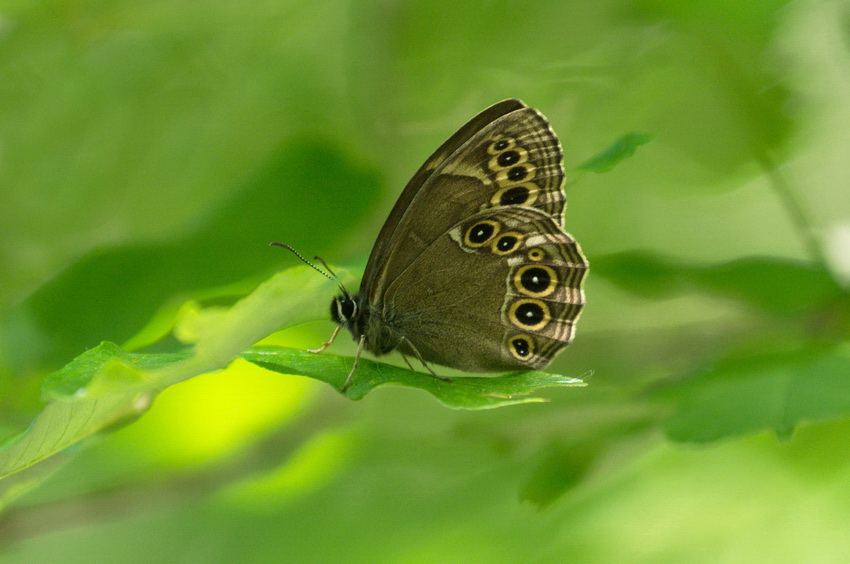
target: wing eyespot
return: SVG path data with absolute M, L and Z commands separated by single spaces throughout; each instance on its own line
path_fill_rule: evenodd
M 533 248 L 528 251 L 527 256 L 530 261 L 538 262 L 544 259 L 546 255 L 542 249 L 538 248 Z
M 520 299 L 511 304 L 508 311 L 508 320 L 515 326 L 528 331 L 536 331 L 545 327 L 551 320 L 551 313 L 546 303 L 540 300 L 534 299 Z
M 507 169 L 511 169 L 528 161 L 528 151 L 521 147 L 516 147 L 509 150 L 502 151 L 488 161 L 487 165 L 490 170 L 496 172 Z
M 556 271 L 548 265 L 542 265 L 533 264 L 520 267 L 513 276 L 513 285 L 516 290 L 525 295 L 536 298 L 541 298 L 551 295 L 556 289 L 558 285 L 558 277 Z
M 496 139 L 495 139 L 489 144 L 487 148 L 487 152 L 492 155 L 496 155 L 504 151 L 508 151 L 513 149 L 517 142 L 513 138 L 507 137 L 501 137 Z
M 539 191 L 537 187 L 532 183 L 521 184 L 504 187 L 497 191 L 491 198 L 491 204 L 497 206 L 507 206 L 511 205 L 526 206 L 531 206 L 537 199 Z
M 518 334 L 508 338 L 508 347 L 511 354 L 518 360 L 525 362 L 529 361 L 534 355 L 536 348 L 534 341 L 530 336 L 523 334 Z
M 526 163 L 519 164 L 506 169 L 500 170 L 496 175 L 496 183 L 501 186 L 507 184 L 512 184 L 530 181 L 534 179 L 536 172 L 536 167 L 527 161 Z
M 491 248 L 492 252 L 502 256 L 510 254 L 516 250 L 522 243 L 524 239 L 524 235 L 516 231 L 509 231 L 502 234 L 491 242 Z
M 464 244 L 470 247 L 476 248 L 485 245 L 495 237 L 499 233 L 501 226 L 497 221 L 491 220 L 483 220 L 474 224 L 465 231 L 464 238 Z

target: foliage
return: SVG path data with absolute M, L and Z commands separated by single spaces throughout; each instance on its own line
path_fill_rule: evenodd
M 746 561 L 845 561 L 850 555 L 842 532 L 850 523 L 843 499 L 850 462 L 846 444 L 850 411 L 850 236 L 848 107 L 843 2 L 542 2 L 494 6 L 489 2 L 326 2 L 188 4 L 11 2 L 0 9 L 0 331 L 0 546 L 8 562 L 174 561 Z M 342 337 L 321 356 L 304 352 L 328 337 L 327 306 L 338 287 L 267 243 L 276 239 L 360 270 L 387 211 L 411 173 L 463 121 L 493 101 L 517 96 L 547 115 L 563 142 L 568 179 L 566 224 L 590 260 L 586 307 L 574 342 L 551 367 L 551 371 L 485 379 L 452 373 L 451 383 L 364 356 L 350 390 L 340 395 L 355 346 Z M 356 288 L 356 277 L 334 266 L 346 288 Z

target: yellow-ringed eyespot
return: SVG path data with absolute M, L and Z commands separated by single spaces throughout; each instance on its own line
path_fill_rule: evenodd
M 496 180 L 497 184 L 502 185 L 510 183 L 515 183 L 532 180 L 535 174 L 535 167 L 529 163 L 522 163 L 500 171 L 496 176 Z
M 493 220 L 482 220 L 471 226 L 466 232 L 464 236 L 464 242 L 467 246 L 474 247 L 479 247 L 484 245 L 488 242 L 499 232 L 501 227 L 499 223 Z
M 558 284 L 558 279 L 555 270 L 549 266 L 532 264 L 533 265 L 525 265 L 519 268 L 514 275 L 513 280 L 514 287 L 520 292 L 526 295 L 537 298 L 548 296 L 554 292 Z
M 516 147 L 516 148 L 502 152 L 490 159 L 488 166 L 490 170 L 497 171 L 510 168 L 516 165 L 524 163 L 528 160 L 528 152 L 521 147 Z
M 502 234 L 491 242 L 491 248 L 494 253 L 498 255 L 506 255 L 511 253 L 517 249 L 522 243 L 524 237 L 521 233 L 514 231 L 509 231 Z
M 533 355 L 535 350 L 534 341 L 531 337 L 523 334 L 519 334 L 513 336 L 508 339 L 508 347 L 512 355 L 519 360 L 524 361 L 528 361 Z
M 508 313 L 510 322 L 517 326 L 527 330 L 539 330 L 546 326 L 551 320 L 551 314 L 545 302 L 535 299 L 521 299 L 511 303 Z
M 489 144 L 487 148 L 487 152 L 492 155 L 495 155 L 503 151 L 511 150 L 515 145 L 515 141 L 511 138 L 503 137 L 495 139 Z
M 529 251 L 527 255 L 529 260 L 536 261 L 540 261 L 545 258 L 545 254 L 543 250 L 539 248 L 534 248 Z
M 492 205 L 524 205 L 528 206 L 532 204 L 536 201 L 538 193 L 538 187 L 532 183 L 525 183 L 506 187 L 499 190 L 492 196 L 491 201 Z

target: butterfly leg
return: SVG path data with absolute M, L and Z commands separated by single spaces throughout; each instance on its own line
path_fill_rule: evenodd
M 410 369 L 410 370 L 415 372 L 415 370 L 406 355 L 402 353 L 400 353 L 403 359 L 407 365 Z
M 337 325 L 331 337 L 328 341 L 323 343 L 321 347 L 313 349 L 308 349 L 308 352 L 313 353 L 320 353 L 330 346 L 334 341 L 341 329 L 342 325 Z
M 447 382 L 452 382 L 451 378 L 439 375 L 435 373 L 422 357 L 418 350 L 408 338 L 402 336 L 401 340 L 406 342 L 414 353 L 417 358 L 422 365 L 429 371 L 432 376 L 440 380 Z M 410 364 L 408 361 L 408 367 Z
M 355 355 L 354 359 L 354 363 L 350 371 L 342 388 L 341 387 L 341 392 L 346 392 L 351 382 L 353 376 L 357 369 L 362 351 L 364 347 L 365 341 L 366 336 L 365 335 L 361 335 Z

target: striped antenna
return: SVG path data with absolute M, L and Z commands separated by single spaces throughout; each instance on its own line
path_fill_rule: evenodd
M 329 274 L 319 268 L 314 264 L 305 258 L 297 251 L 289 245 L 279 242 L 275 241 L 270 243 L 270 246 L 277 246 L 282 247 L 290 251 L 306 264 L 329 279 L 333 281 L 336 275 L 335 276 L 329 267 L 328 270 L 332 273 Z M 320 258 L 316 257 L 319 260 L 327 267 L 324 260 Z

